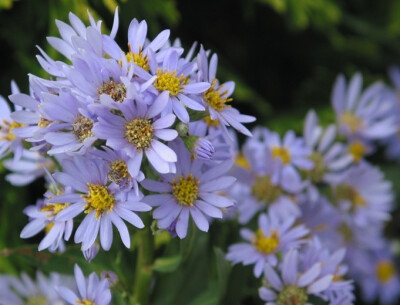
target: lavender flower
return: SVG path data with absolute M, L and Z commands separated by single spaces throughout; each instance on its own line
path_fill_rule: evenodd
M 222 163 L 205 171 L 202 168 L 203 164 L 200 160 L 196 159 L 192 161 L 190 154 L 182 142 L 174 143 L 173 146 L 179 157 L 175 174 L 171 174 L 161 175 L 160 181 L 156 181 L 147 179 L 142 182 L 142 186 L 149 191 L 160 193 L 146 196 L 143 201 L 158 208 L 153 211 L 153 217 L 158 220 L 158 226 L 162 229 L 168 229 L 172 223 L 176 220 L 176 233 L 181 238 L 185 238 L 187 234 L 189 218 L 190 214 L 199 230 L 208 231 L 209 227 L 209 222 L 205 215 L 214 218 L 223 218 L 221 208 L 226 208 L 233 205 L 233 201 L 226 197 L 217 194 L 234 184 L 235 178 L 228 176 L 224 176 L 230 169 L 232 165 L 231 161 L 222 162 Z
M 91 273 L 88 279 L 85 279 L 84 275 L 82 271 L 77 264 L 74 269 L 76 283 L 79 293 L 78 295 L 67 287 L 58 287 L 57 290 L 61 298 L 65 300 L 69 304 L 73 305 L 77 304 L 92 305 L 107 305 L 111 303 L 111 292 L 109 288 L 109 283 L 107 279 L 100 280 L 95 273 Z
M 114 182 L 110 184 L 107 177 L 108 169 L 107 163 L 101 160 L 77 157 L 70 160 L 66 160 L 62 162 L 64 172 L 58 172 L 54 174 L 55 179 L 62 184 L 80 193 L 78 194 L 67 194 L 56 196 L 49 201 L 52 203 L 68 203 L 69 206 L 56 215 L 55 221 L 67 221 L 72 219 L 82 213 L 87 214 L 78 228 L 74 237 L 76 243 L 82 243 L 82 250 L 86 251 L 93 245 L 100 231 L 100 241 L 101 245 L 104 250 L 109 250 L 113 240 L 113 236 L 112 223 L 116 226 L 123 242 L 126 247 L 130 248 L 130 238 L 128 230 L 125 224 L 122 220 L 123 219 L 139 229 L 144 227 L 142 220 L 132 211 L 143 212 L 151 209 L 147 204 L 140 202 L 138 197 L 132 193 L 122 193 Z
M 293 216 L 283 219 L 272 214 L 268 216 L 265 214 L 261 214 L 258 219 L 258 229 L 254 232 L 248 229 L 242 229 L 240 233 L 242 237 L 247 242 L 235 244 L 230 246 L 226 258 L 236 264 L 240 262 L 246 265 L 254 264 L 254 275 L 259 278 L 262 273 L 266 263 L 276 267 L 278 262 L 277 253 L 299 247 L 304 240 L 300 240 L 305 237 L 309 231 L 304 225 L 293 226 L 296 220 Z

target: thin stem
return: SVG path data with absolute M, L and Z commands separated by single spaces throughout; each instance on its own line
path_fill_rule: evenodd
M 138 235 L 138 248 L 136 268 L 135 274 L 134 285 L 134 293 L 133 300 L 135 304 L 146 305 L 149 303 L 149 297 L 150 291 L 149 287 L 151 282 L 153 272 L 152 268 L 154 251 L 154 238 L 150 228 L 150 225 L 146 225 L 144 229 L 137 233 Z

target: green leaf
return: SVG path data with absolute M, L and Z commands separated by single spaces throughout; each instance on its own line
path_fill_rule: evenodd
M 163 257 L 156 259 L 153 266 L 153 270 L 164 273 L 167 273 L 175 271 L 179 266 L 182 260 L 182 256 L 180 255 L 175 255 L 177 256 Z
M 210 285 L 211 288 L 207 289 L 204 293 L 200 294 L 195 300 L 190 303 L 190 305 L 218 305 L 219 303 L 219 289 L 218 284 L 213 283 L 216 285 Z

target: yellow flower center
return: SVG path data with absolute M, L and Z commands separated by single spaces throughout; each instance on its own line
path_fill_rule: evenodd
M 117 83 L 112 80 L 108 81 L 110 82 L 103 83 L 101 87 L 97 90 L 99 95 L 104 94 L 108 95 L 116 102 L 123 102 L 126 96 L 126 89 L 125 85 L 121 83 Z
M 277 186 L 273 185 L 270 176 L 264 176 L 260 177 L 256 177 L 255 181 L 251 189 L 252 191 L 253 196 L 259 201 L 263 202 L 266 204 L 270 203 L 276 200 L 281 194 L 281 189 Z
M 238 153 L 240 154 L 236 157 L 235 164 L 238 166 L 248 170 L 250 169 L 250 165 L 246 157 L 241 153 Z
M 178 95 L 182 91 L 189 80 L 189 78 L 183 74 L 181 74 L 178 78 L 177 73 L 177 71 L 175 70 L 171 72 L 167 69 L 161 70 L 159 67 L 157 70 L 157 78 L 155 82 L 154 83 L 154 87 L 159 91 L 169 91 L 170 95 L 174 96 Z
M 289 152 L 287 148 L 278 146 L 274 146 L 276 147 L 272 147 L 271 152 L 272 150 L 272 155 L 274 159 L 276 158 L 280 158 L 283 164 L 287 164 L 291 161 L 291 157 Z
M 148 62 L 149 60 L 147 56 L 144 56 L 142 51 L 141 50 L 138 54 L 131 52 L 127 53 L 126 56 L 128 62 L 132 62 L 146 71 L 149 71 L 150 69 Z
M 198 183 L 199 185 L 199 180 L 195 178 L 191 173 L 185 178 L 184 176 L 180 176 L 179 179 L 174 179 L 172 187 L 173 189 L 173 195 L 180 205 L 185 206 L 193 206 L 198 197 L 199 191 Z
M 347 200 L 351 202 L 353 206 L 353 209 L 357 207 L 362 207 L 367 205 L 366 201 L 356 189 L 349 185 L 347 185 L 343 184 L 336 187 L 336 198 L 339 200 Z
M 279 305 L 303 305 L 307 304 L 308 298 L 307 292 L 306 292 L 305 288 L 301 288 L 293 285 L 289 285 L 285 287 L 284 287 L 280 293 L 278 295 L 276 299 L 276 303 Z
M 349 111 L 345 111 L 341 116 L 339 122 L 340 120 L 340 123 L 347 126 L 352 133 L 354 133 L 356 132 L 362 127 L 363 123 L 362 119 L 358 117 L 353 113 Z
M 93 125 L 93 121 L 90 119 L 82 115 L 78 115 L 75 119 L 73 124 L 72 125 L 72 132 L 79 140 L 81 142 L 90 137 L 93 137 L 94 135 L 92 131 Z
M 47 204 L 40 209 L 43 212 L 52 212 L 46 217 L 53 217 L 66 208 L 71 204 L 68 203 L 56 203 L 52 204 Z
M 53 122 L 42 117 L 40 117 L 40 121 L 38 123 L 38 127 L 43 128 L 44 128 L 51 124 Z
M 3 119 L 3 126 L 0 126 L 0 129 L 3 133 L 3 135 L 1 135 L 0 140 L 8 141 L 12 141 L 16 139 L 17 137 L 11 132 L 16 128 L 24 127 L 27 125 L 25 124 L 19 123 L 15 121 L 8 122 L 8 121 Z
M 204 120 L 206 124 L 210 127 L 215 127 L 220 125 L 220 121 L 218 119 L 214 120 L 212 120 L 210 116 L 206 116 L 205 118 L 204 116 Z
M 312 182 L 317 183 L 321 182 L 325 174 L 326 170 L 325 161 L 324 163 L 323 157 L 320 153 L 316 152 L 313 152 L 309 157 L 310 160 L 313 161 L 314 165 L 313 169 L 307 172 Z
M 376 275 L 378 279 L 381 284 L 385 284 L 391 280 L 395 275 L 396 274 L 396 270 L 392 262 L 388 261 L 389 260 L 385 260 L 379 262 L 376 267 Z
M 151 144 L 154 134 L 153 136 L 154 129 L 151 123 L 151 120 L 146 119 L 136 119 L 132 121 L 127 122 L 125 128 L 126 128 L 125 132 L 125 136 L 128 141 L 136 147 L 139 151 L 147 149 Z
M 98 219 L 104 212 L 108 213 L 113 210 L 115 204 L 115 200 L 114 195 L 110 194 L 106 186 L 102 185 L 98 185 L 87 183 L 88 189 L 88 195 L 82 195 L 86 203 L 85 209 L 85 213 L 90 213 L 94 211 L 96 212 L 96 218 Z
M 356 164 L 357 163 L 363 158 L 366 153 L 366 148 L 361 141 L 355 141 L 349 145 L 348 149 L 349 153 L 353 156 L 353 160 Z
M 32 296 L 28 297 L 27 302 L 26 300 L 25 305 L 44 305 L 48 304 L 48 302 L 47 298 L 41 295 L 35 295 L 37 296 Z
M 256 249 L 260 252 L 264 254 L 270 254 L 276 251 L 277 248 L 279 247 L 280 243 L 279 233 L 275 230 L 271 230 L 270 235 L 271 236 L 265 236 L 263 231 L 261 230 L 263 229 L 258 229 L 255 233 L 252 244 L 253 244 Z
M 345 223 L 343 221 L 338 227 L 338 231 L 341 235 L 345 243 L 350 243 L 353 239 L 353 232 L 351 228 Z
M 121 181 L 129 176 L 127 165 L 124 161 L 120 160 L 116 160 L 108 164 L 109 168 L 108 175 L 108 179 L 113 182 L 117 184 L 121 183 Z
M 45 229 L 44 229 L 46 234 L 48 234 L 54 226 L 54 222 L 52 222 L 48 223 L 45 227 Z
M 76 304 L 79 305 L 97 305 L 94 302 L 86 299 L 80 300 L 79 298 L 77 301 L 76 299 Z
M 204 94 L 204 98 L 206 102 L 210 107 L 219 112 L 226 108 L 226 107 L 230 107 L 227 103 L 232 101 L 233 99 L 227 97 L 228 93 L 228 90 L 221 92 L 222 86 L 217 86 L 217 80 L 213 79 L 210 87 Z

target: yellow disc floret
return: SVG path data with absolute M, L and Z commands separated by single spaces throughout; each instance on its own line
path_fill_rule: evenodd
M 198 197 L 199 193 L 199 189 L 198 184 L 199 184 L 199 180 L 195 178 L 191 173 L 185 178 L 183 175 L 178 178 L 173 180 L 173 186 L 172 184 L 173 191 L 173 195 L 180 205 L 185 206 L 189 206 L 189 207 L 193 206 Z
M 144 118 L 140 119 L 135 119 L 126 123 L 125 130 L 125 136 L 128 141 L 132 144 L 140 151 L 147 149 L 151 144 L 154 134 L 154 129 L 152 125 L 150 120 Z
M 94 302 L 86 299 L 81 300 L 79 299 L 75 301 L 77 305 L 97 305 Z
M 227 97 L 228 93 L 228 90 L 221 92 L 222 86 L 218 86 L 218 83 L 216 79 L 213 79 L 210 87 L 204 94 L 204 98 L 206 102 L 210 107 L 219 112 L 230 106 L 226 104 L 234 99 Z
M 32 296 L 29 296 L 27 300 L 26 301 L 25 305 L 47 305 L 48 303 L 48 301 L 46 297 L 41 295 L 36 295 Z
M 268 204 L 278 199 L 281 194 L 281 189 L 277 186 L 273 185 L 270 176 L 262 176 L 260 177 L 256 177 L 254 182 L 251 188 L 253 196 L 259 201 L 263 202 L 266 204 Z
M 123 102 L 126 96 L 126 88 L 124 84 L 122 83 L 117 83 L 112 80 L 109 81 L 104 83 L 103 83 L 101 87 L 97 90 L 99 95 L 104 94 L 109 95 L 115 102 L 119 102 L 119 103 Z
M 130 176 L 128 170 L 127 165 L 124 161 L 120 160 L 116 160 L 108 164 L 109 168 L 108 174 L 108 178 L 109 180 L 118 184 L 124 179 Z
M 162 91 L 169 91 L 170 95 L 175 96 L 179 94 L 185 87 L 189 80 L 189 78 L 183 74 L 179 76 L 177 76 L 177 72 L 176 70 L 172 71 L 172 72 L 167 69 L 161 70 L 163 69 L 158 68 L 157 71 L 157 78 L 154 83 L 154 86 L 157 90 Z
M 3 134 L 0 136 L 0 140 L 8 141 L 12 141 L 16 139 L 18 137 L 11 132 L 16 128 L 24 127 L 27 125 L 25 124 L 19 123 L 15 121 L 8 121 L 3 119 L 3 126 L 0 126 L 0 130 L 1 130 Z
M 290 163 L 291 159 L 291 157 L 288 149 L 284 147 L 279 146 L 275 146 L 274 148 L 273 146 L 271 150 L 273 158 L 280 158 L 283 164 L 287 164 Z
M 336 187 L 336 199 L 339 200 L 347 200 L 351 202 L 352 204 L 352 208 L 354 209 L 357 207 L 362 207 L 367 205 L 367 203 L 358 190 L 351 186 L 346 184 L 342 184 Z
M 71 204 L 67 203 L 55 203 L 51 204 L 48 203 L 40 209 L 43 212 L 52 212 L 46 217 L 53 217 L 66 208 Z
M 270 235 L 266 237 L 262 229 L 259 229 L 255 232 L 252 243 L 256 249 L 260 252 L 264 254 L 270 254 L 276 251 L 280 244 L 280 242 L 279 233 L 275 230 L 271 230 Z
M 308 298 L 306 288 L 302 288 L 294 285 L 289 285 L 285 287 L 284 287 L 280 293 L 278 295 L 276 299 L 276 303 L 279 305 L 303 305 L 307 304 Z
M 353 113 L 349 111 L 344 111 L 339 120 L 341 124 L 346 125 L 352 134 L 358 131 L 363 126 L 363 122 L 361 118 L 358 117 Z
M 378 279 L 381 284 L 384 284 L 388 282 L 395 276 L 396 272 L 396 270 L 392 262 L 388 260 L 383 260 L 378 263 L 376 267 L 376 275 Z
M 348 149 L 349 153 L 353 156 L 353 161 L 356 163 L 360 162 L 366 153 L 366 148 L 362 142 L 358 141 L 355 141 L 349 145 Z
M 97 220 L 104 212 L 108 213 L 113 210 L 115 203 L 115 199 L 113 195 L 109 191 L 106 186 L 102 185 L 87 183 L 88 191 L 87 195 L 82 195 L 86 203 L 85 209 L 86 209 L 85 213 L 90 213 L 95 211 Z
M 204 117 L 204 120 L 206 124 L 210 127 L 215 127 L 220 125 L 220 121 L 218 119 L 214 120 L 210 118 L 212 117 L 208 116 L 205 116 L 207 117 Z
M 78 115 L 75 119 L 72 125 L 72 133 L 77 137 L 80 142 L 82 142 L 86 139 L 94 136 L 92 131 L 93 125 L 93 121 L 90 119 L 82 115 Z

